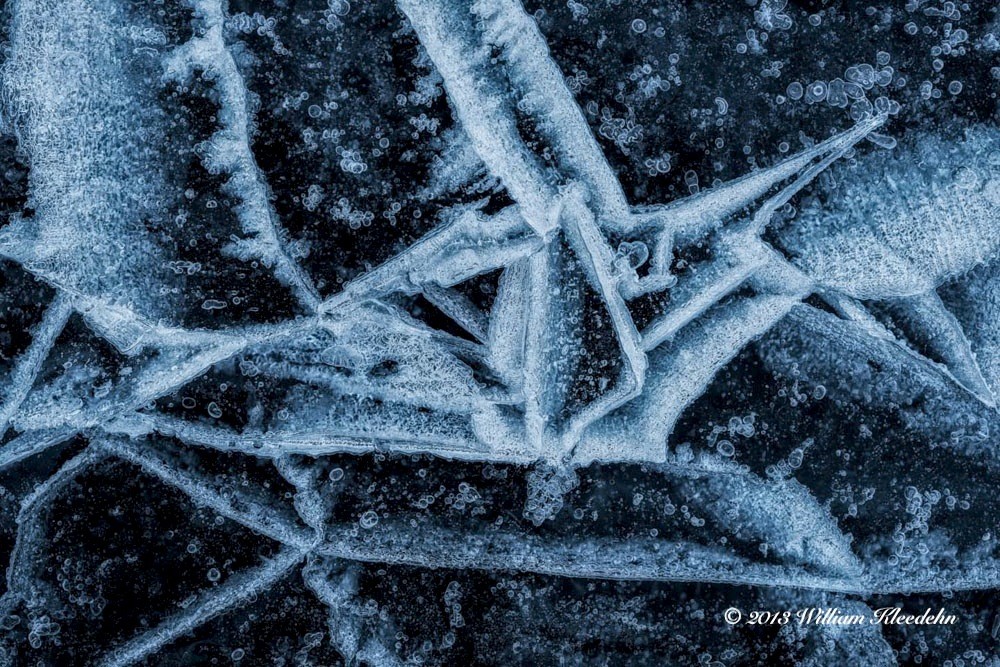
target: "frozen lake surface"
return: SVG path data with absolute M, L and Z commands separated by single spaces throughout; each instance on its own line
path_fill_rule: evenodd
M 1000 11 L 994 2 L 745 0 L 5 0 L 0 14 L 0 559 L 8 564 L 0 602 L 0 665 L 959 665 L 1000 664 L 995 593 L 1000 584 L 1000 125 Z

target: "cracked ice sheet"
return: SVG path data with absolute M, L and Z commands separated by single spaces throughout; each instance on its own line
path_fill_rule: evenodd
M 0 175 L 0 556 L 9 564 L 0 607 L 0 662 L 16 664 L 577 664 L 930 664 L 994 658 L 997 623 L 989 601 L 1000 580 L 996 470 L 998 169 L 994 66 L 1000 35 L 991 7 L 832 3 L 818 14 L 775 0 L 754 3 L 453 0 L 246 2 L 12 0 L 1 9 Z M 725 624 L 723 610 L 831 607 L 858 614 L 899 604 L 910 614 L 941 607 L 962 617 L 960 627 L 783 627 L 768 633 Z

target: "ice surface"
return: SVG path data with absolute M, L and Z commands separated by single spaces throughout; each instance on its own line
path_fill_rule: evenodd
M 225 45 L 222 33 L 225 18 L 222 0 L 201 0 L 193 2 L 194 14 L 202 21 L 201 34 L 176 49 L 167 59 L 165 78 L 188 80 L 197 68 L 208 75 L 219 95 L 218 131 L 207 141 L 203 149 L 205 166 L 210 172 L 229 174 L 225 189 L 240 202 L 234 207 L 248 237 L 234 241 L 228 250 L 242 259 L 261 259 L 267 267 L 273 266 L 276 277 L 290 285 L 305 307 L 314 310 L 319 304 L 319 297 L 309 279 L 299 268 L 284 246 L 282 229 L 278 226 L 275 213 L 270 204 L 266 184 L 255 161 L 250 144 L 252 126 L 247 89 L 233 57 Z
M 996 661 L 997 618 L 987 598 L 1000 584 L 997 393 L 1000 389 L 1000 135 L 997 128 L 997 8 L 926 2 L 824 3 L 822 8 L 769 0 L 742 3 L 497 0 L 238 2 L 234 0 L 10 0 L 0 11 L 0 510 L 0 553 L 9 560 L 0 605 L 0 664 L 316 664 L 984 664 Z M 961 626 L 727 625 L 723 612 L 831 607 L 861 616 L 897 603 L 914 612 L 940 607 L 963 615 Z

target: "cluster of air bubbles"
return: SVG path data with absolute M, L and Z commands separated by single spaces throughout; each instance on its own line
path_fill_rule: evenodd
M 888 561 L 890 565 L 899 566 L 905 569 L 922 566 L 923 558 L 931 551 L 927 545 L 928 538 L 935 539 L 930 533 L 930 519 L 936 507 L 945 496 L 939 491 L 934 489 L 922 492 L 914 486 L 907 486 L 904 491 L 905 506 L 906 511 L 912 518 L 905 524 L 897 525 L 891 537 L 894 543 L 893 552 Z M 968 508 L 967 502 L 963 510 Z
M 762 0 L 759 6 L 754 12 L 755 23 L 763 30 L 768 31 L 781 31 L 791 29 L 793 22 L 790 16 L 783 11 L 787 5 L 787 0 Z
M 667 92 L 671 87 L 671 80 L 676 81 L 679 85 L 680 79 L 675 67 L 671 67 L 671 71 L 668 75 L 667 80 L 664 80 L 658 73 L 654 72 L 652 65 L 645 63 L 642 65 L 635 67 L 629 75 L 629 80 L 635 83 L 638 91 L 644 99 L 652 99 L 661 91 Z
M 487 464 L 482 469 L 481 474 L 484 479 L 490 480 L 494 479 L 501 480 L 507 480 L 510 471 L 505 467 L 499 468 L 489 464 Z
M 314 212 L 323 200 L 325 196 L 322 187 L 317 184 L 311 184 L 308 188 L 306 194 L 302 199 L 303 206 L 310 212 Z
M 194 262 L 183 260 L 174 260 L 172 261 L 166 262 L 166 266 L 176 274 L 179 275 L 193 275 L 201 271 L 203 267 L 200 262 Z
M 319 146 L 319 142 L 315 138 L 321 134 L 310 127 L 302 128 L 302 142 L 305 147 L 312 151 L 316 150 Z
M 943 27 L 943 36 L 940 44 L 935 46 L 930 49 L 930 55 L 935 58 L 942 56 L 962 56 L 966 54 L 966 47 L 963 45 L 968 42 L 969 38 L 967 31 L 961 28 L 956 29 L 949 23 Z
M 457 581 L 453 581 L 448 584 L 443 597 L 445 607 L 449 613 L 449 623 L 452 628 L 460 628 L 464 626 L 465 622 L 461 612 L 462 607 L 460 603 L 462 592 L 461 585 Z
M 781 77 L 781 71 L 785 64 L 780 60 L 772 60 L 768 65 L 761 70 L 761 76 L 765 78 L 773 78 L 777 79 Z
M 67 595 L 69 601 L 78 606 L 92 618 L 97 618 L 103 613 L 108 601 L 103 597 L 101 587 L 97 585 L 96 590 L 92 590 L 93 583 L 82 561 L 65 558 L 56 576 L 60 587 Z
M 433 136 L 437 134 L 441 121 L 437 118 L 429 118 L 426 113 L 422 113 L 418 116 L 409 118 L 409 122 L 416 130 L 412 138 L 419 139 L 419 132 L 426 132 Z
M 267 17 L 256 11 L 253 15 L 242 13 L 236 14 L 227 18 L 226 23 L 226 28 L 235 31 L 245 33 L 250 33 L 255 32 L 260 35 L 264 35 L 273 30 L 277 25 L 277 20 L 272 17 Z
M 624 118 L 615 116 L 613 111 L 606 106 L 600 109 L 599 121 L 600 120 L 599 132 L 600 136 L 613 142 L 623 153 L 628 154 L 631 146 L 641 140 L 644 134 L 644 127 L 636 122 L 634 115 L 631 111 Z M 597 116 L 597 104 L 592 102 L 587 105 L 587 112 Z
M 371 155 L 375 158 L 382 157 L 391 144 L 389 138 L 375 134 L 378 139 L 377 146 L 371 149 Z
M 963 56 L 967 54 L 971 36 L 965 29 L 956 27 L 955 23 L 961 18 L 960 6 L 953 2 L 944 2 L 938 7 L 926 7 L 921 11 L 925 16 L 939 18 L 948 20 L 942 25 L 919 25 L 914 21 L 909 21 L 903 28 L 906 34 L 912 36 L 940 36 L 940 42 L 929 49 L 928 53 L 933 71 L 939 78 L 934 81 L 924 80 L 918 89 L 923 100 L 940 99 L 943 93 L 941 86 L 952 96 L 960 95 L 964 87 L 961 81 L 953 80 L 945 84 L 940 78 L 945 67 L 945 58 Z M 988 33 L 976 44 L 976 48 L 990 50 L 989 41 L 997 42 L 995 35 Z M 961 5 L 965 10 L 969 7 Z
M 795 380 L 791 387 L 781 387 L 777 392 L 779 397 L 789 397 L 789 405 L 795 407 L 804 404 L 811 399 L 816 400 L 821 400 L 825 397 L 827 392 L 826 387 L 820 384 L 813 387 L 810 393 L 806 393 L 807 389 L 801 386 L 798 380 Z M 892 147 L 891 141 L 889 143 L 887 147 Z
M 586 70 L 578 69 L 574 69 L 573 73 L 565 77 L 567 88 L 575 95 L 582 91 L 582 90 L 593 82 Z
M 375 217 L 374 213 L 367 211 L 359 211 L 354 209 L 347 198 L 339 198 L 336 204 L 329 209 L 329 213 L 332 218 L 337 221 L 345 222 L 351 230 L 355 230 L 365 227 L 369 227 L 373 221 Z
M 768 34 L 766 31 L 758 34 L 756 30 L 751 28 L 746 31 L 746 41 L 738 43 L 736 47 L 736 52 L 742 55 L 749 53 L 753 55 L 760 55 L 766 52 L 764 46 L 768 39 Z
M 875 489 L 871 487 L 865 487 L 859 488 L 853 484 L 834 481 L 832 489 L 831 503 L 841 504 L 846 508 L 844 512 L 845 516 L 850 517 L 858 517 L 860 507 L 868 503 L 875 495 Z M 835 454 L 839 454 L 839 449 Z
M 901 109 L 899 103 L 880 94 L 873 105 L 868 98 L 868 92 L 888 88 L 894 82 L 894 69 L 889 65 L 890 55 L 885 52 L 879 52 L 876 58 L 877 66 L 865 63 L 847 67 L 843 77 L 837 77 L 831 80 L 816 80 L 805 84 L 795 81 L 788 84 L 785 92 L 788 98 L 793 101 L 803 100 L 808 104 L 826 104 L 832 107 L 841 108 L 849 107 L 852 119 L 859 120 L 875 112 L 896 115 Z
M 476 505 L 481 502 L 481 497 L 477 489 L 466 482 L 460 482 L 458 489 L 458 493 L 453 496 L 449 495 L 445 500 L 445 503 L 460 512 L 471 506 Z M 477 514 L 481 512 L 481 508 L 477 507 L 473 514 Z
M 310 127 L 304 127 L 301 131 L 302 142 L 305 148 L 313 152 L 321 147 L 318 138 L 325 142 L 336 143 L 344 135 L 343 131 L 337 130 L 332 130 L 328 128 L 321 131 L 318 131 Z
M 649 176 L 654 176 L 666 174 L 672 169 L 672 157 L 670 153 L 664 153 L 656 157 L 644 159 L 644 165 Z
M 227 18 L 225 26 L 228 31 L 245 34 L 253 34 L 270 39 L 276 53 L 287 56 L 293 54 L 282 43 L 275 31 L 277 20 L 273 17 L 267 17 L 256 11 L 252 16 L 245 13 L 237 13 Z
M 245 377 L 255 377 L 261 373 L 260 368 L 252 361 L 248 359 L 242 359 L 239 363 L 239 367 L 241 374 Z
M 402 209 L 402 202 L 394 201 L 389 203 L 388 208 L 381 213 L 382 217 L 389 221 L 390 225 L 395 225 L 398 221 L 398 216 Z M 414 211 L 414 217 L 420 217 L 418 211 Z
M 439 73 L 434 69 L 429 61 L 423 61 L 422 54 L 413 61 L 415 66 L 421 68 L 427 68 L 428 72 L 418 77 L 414 82 L 414 89 L 408 93 L 398 93 L 395 98 L 397 105 L 402 106 L 409 104 L 415 106 L 431 106 L 443 93 L 443 81 Z
M 539 466 L 528 473 L 528 495 L 522 515 L 538 526 L 555 516 L 560 510 L 564 503 L 565 496 L 579 484 L 579 479 L 572 470 L 565 468 L 552 468 L 544 466 Z
M 732 416 L 726 425 L 714 425 L 706 440 L 709 447 L 714 446 L 717 452 L 724 457 L 733 457 L 736 452 L 734 442 L 739 437 L 748 439 L 753 437 L 757 434 L 756 421 L 756 416 L 753 412 L 743 417 L 737 416 Z
M 434 504 L 437 500 L 437 496 L 429 493 L 425 493 L 416 500 L 412 502 L 412 507 L 421 510 L 425 510 Z M 421 477 L 427 476 L 425 475 Z
M 589 15 L 590 11 L 587 6 L 576 0 L 567 0 L 567 6 L 570 10 L 572 14 L 573 20 L 578 21 L 585 22 L 586 17 Z
M 48 614 L 29 617 L 29 624 L 28 640 L 30 645 L 36 649 L 40 648 L 43 644 L 45 639 L 58 637 L 61 632 L 61 625 L 53 619 Z
M 343 17 L 347 15 L 351 9 L 351 5 L 349 0 L 327 0 L 327 7 L 323 12 L 323 16 L 319 21 L 328 30 L 335 30 L 343 25 Z
M 359 151 L 341 147 L 337 147 L 336 152 L 340 156 L 339 167 L 345 172 L 353 174 L 360 174 L 367 170 L 368 166 L 363 160 Z
M 808 438 L 795 448 L 783 459 L 774 464 L 769 465 L 765 470 L 765 474 L 772 479 L 784 479 L 794 474 L 802 465 L 805 455 L 808 451 L 815 443 L 814 438 Z
M 302 104 L 310 98 L 308 91 L 302 91 L 296 94 L 284 94 L 282 100 L 280 107 L 283 110 L 299 110 Z
M 694 514 L 689 506 L 683 503 L 679 507 L 673 503 L 671 499 L 667 498 L 664 502 L 663 507 L 663 513 L 667 516 L 673 516 L 679 510 L 683 518 L 694 527 L 701 527 L 705 525 L 706 520 Z M 690 463 L 696 459 L 690 443 L 680 443 L 677 447 L 675 453 L 677 462 L 682 465 Z

